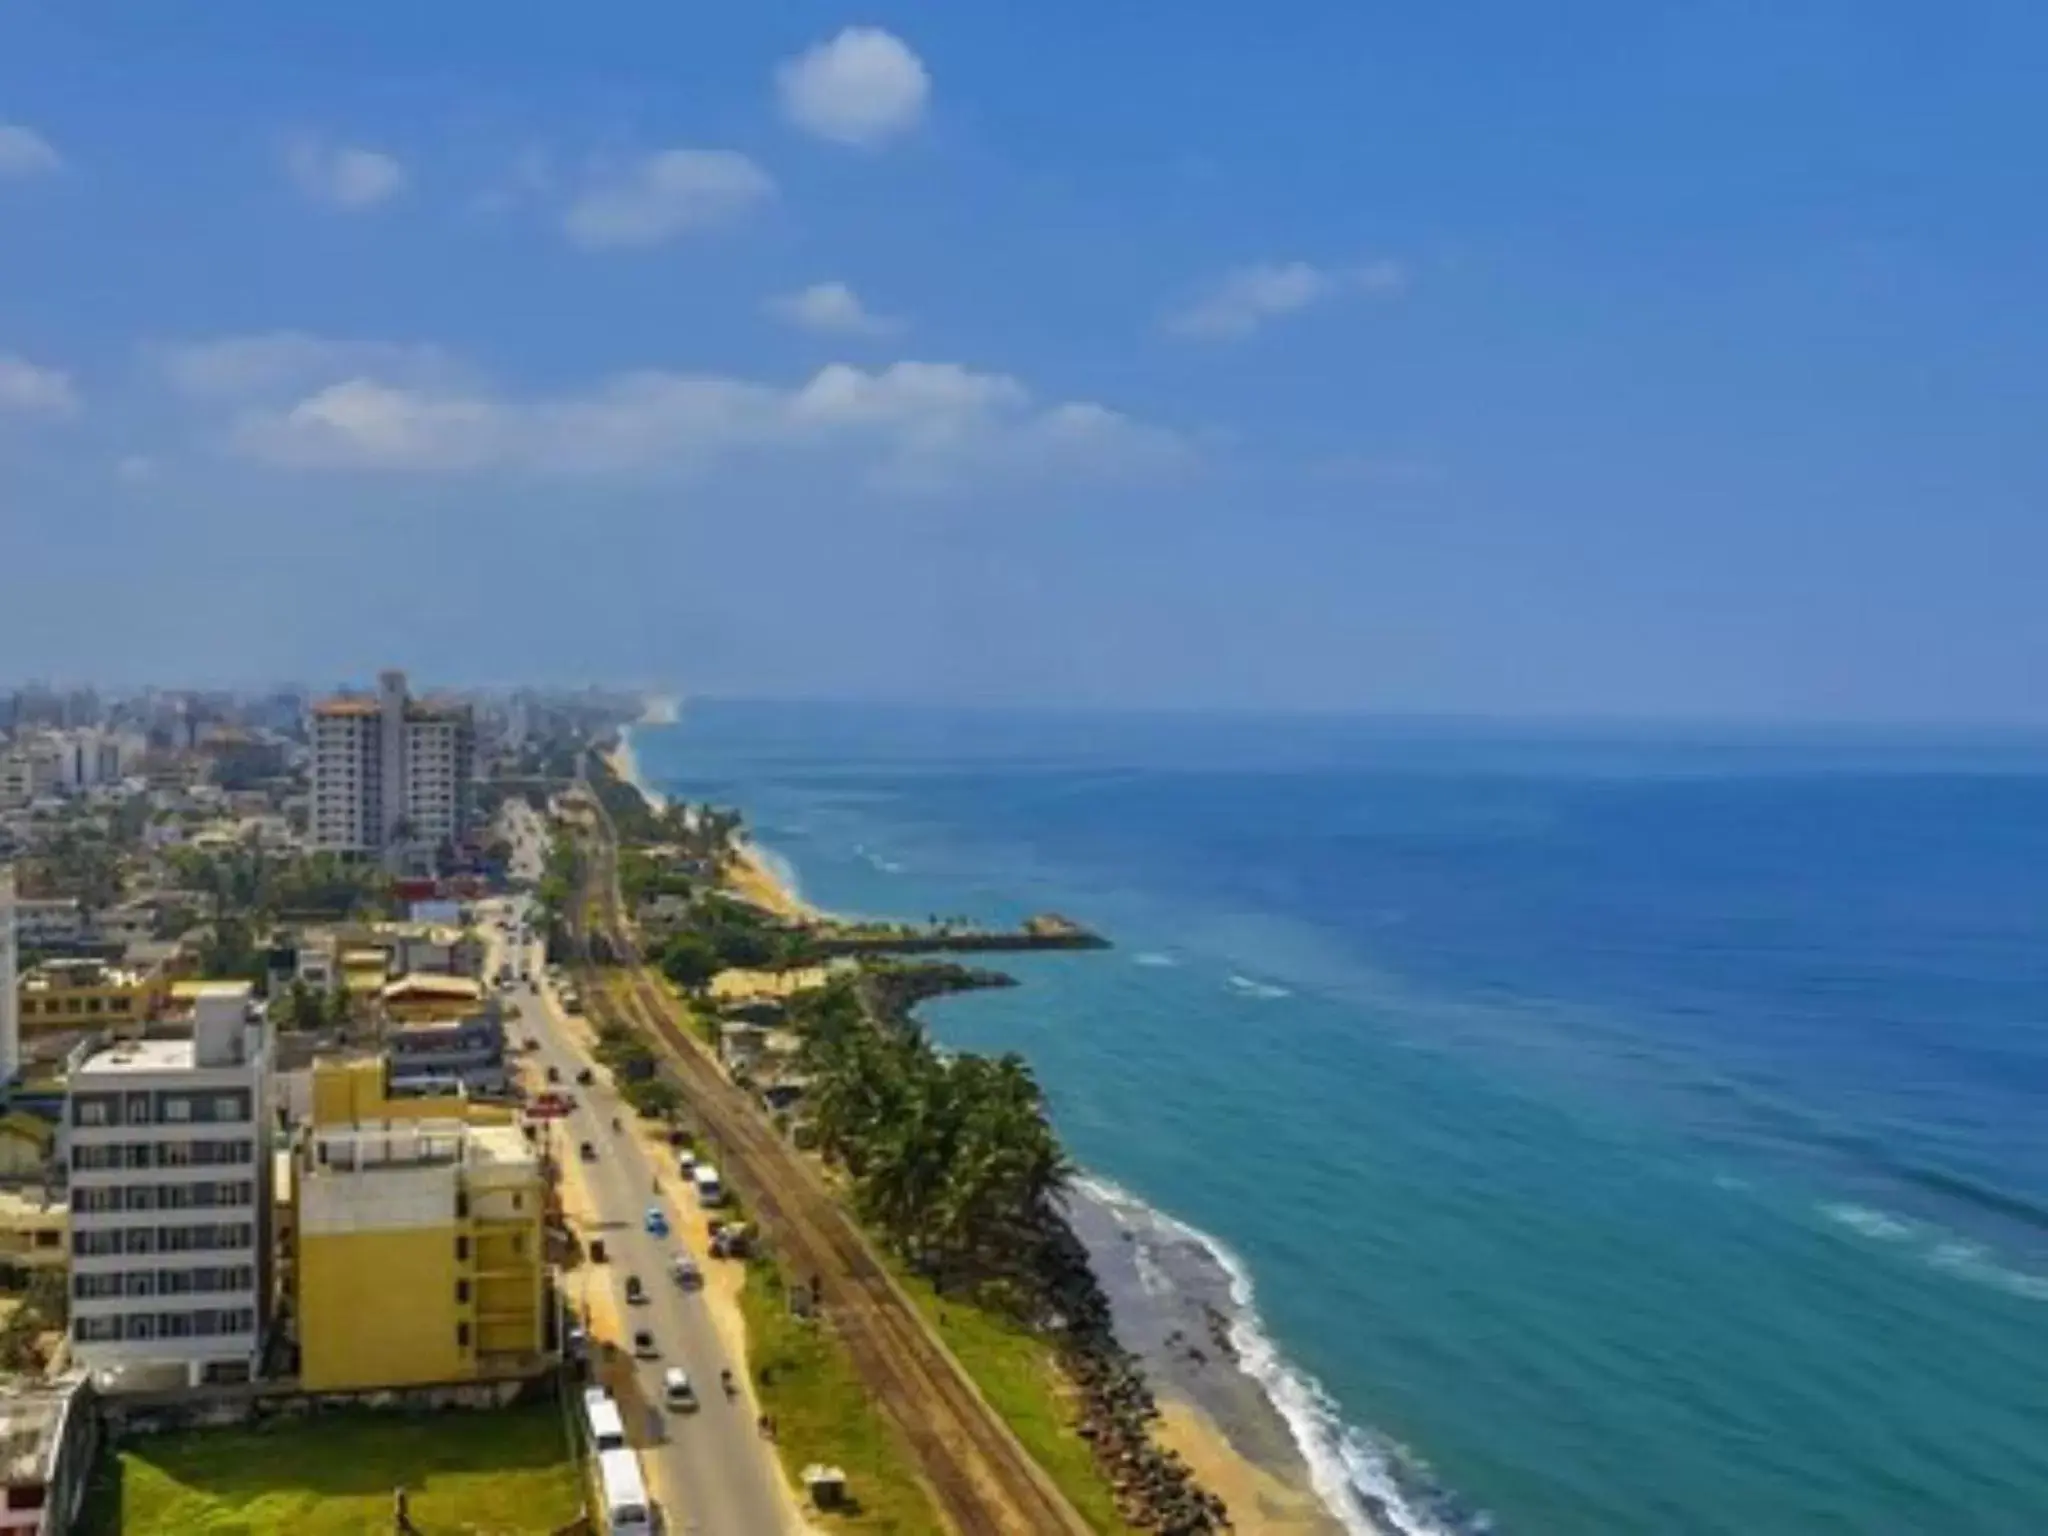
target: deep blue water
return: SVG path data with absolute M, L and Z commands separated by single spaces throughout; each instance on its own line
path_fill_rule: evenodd
M 1228 1245 L 1256 1280 L 1262 1328 L 1340 1419 L 1310 1435 L 1319 1464 L 1369 1475 L 1389 1455 L 1412 1489 L 1424 1460 L 1463 1521 L 1515 1532 L 2035 1532 L 2048 1525 L 2048 748 L 2027 741 L 1534 734 L 1327 721 L 1084 716 L 691 704 L 677 726 L 637 733 L 642 772 L 671 792 L 737 803 L 815 901 L 859 912 L 1010 919 L 1052 907 L 1106 928 L 1113 951 L 1027 961 L 1024 989 L 951 1001 L 930 1014 L 946 1043 L 1026 1052 L 1083 1164 Z

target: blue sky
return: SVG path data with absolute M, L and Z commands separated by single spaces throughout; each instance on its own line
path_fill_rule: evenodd
M 349 5 L 163 1 L 120 6 L 8 5 L 0 27 L 0 674 L 120 680 L 335 678 L 396 661 L 434 678 L 658 680 L 713 693 L 1469 712 L 2039 721 L 2046 718 L 2048 223 L 2039 73 L 2048 15 L 2015 3 L 1940 9 L 1870 0 L 1568 5 L 1030 6 Z

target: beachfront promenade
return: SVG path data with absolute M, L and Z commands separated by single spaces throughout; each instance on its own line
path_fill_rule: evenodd
M 939 1509 L 957 1531 L 996 1536 L 1080 1536 L 1089 1528 L 975 1387 L 811 1167 L 775 1133 L 751 1101 L 730 1082 L 678 1018 L 674 1003 L 645 969 L 620 905 L 614 831 L 600 802 L 586 868 L 599 926 L 619 961 L 615 991 L 593 973 L 585 991 L 599 1018 L 629 1026 L 661 1048 L 687 1096 L 692 1114 L 716 1146 L 719 1161 L 779 1258 L 795 1274 L 819 1278 L 827 1310 L 876 1406 L 896 1425 Z

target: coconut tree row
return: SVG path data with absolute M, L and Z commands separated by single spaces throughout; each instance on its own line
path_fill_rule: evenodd
M 900 1252 L 943 1288 L 963 1286 L 1010 1293 L 1018 1302 L 1034 1292 L 1043 1247 L 1059 1221 L 1059 1197 L 1072 1170 L 1048 1119 L 1042 1092 L 1023 1057 L 941 1053 L 913 1021 L 872 1017 L 853 982 L 844 979 L 803 1000 L 795 1012 L 811 1082 L 808 1098 L 819 1146 L 850 1174 L 861 1214 Z

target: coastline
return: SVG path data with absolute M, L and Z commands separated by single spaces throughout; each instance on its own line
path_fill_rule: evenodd
M 1233 1530 L 1277 1536 L 1366 1536 L 1431 1528 L 1398 1518 L 1407 1511 L 1358 1501 L 1344 1470 L 1312 1452 L 1318 1427 L 1281 1405 L 1281 1395 L 1314 1398 L 1315 1388 L 1277 1394 L 1271 1371 L 1253 1368 L 1277 1357 L 1250 1305 L 1248 1284 L 1220 1244 L 1083 1170 L 1069 1199 L 1071 1222 L 1110 1305 L 1119 1340 L 1140 1363 L 1160 1409 L 1151 1431 L 1157 1446 L 1183 1461 L 1200 1485 L 1227 1502 Z M 1125 1263 L 1146 1264 L 1138 1254 L 1133 1229 L 1145 1224 L 1199 1250 L 1222 1284 L 1213 1301 L 1191 1291 L 1162 1304 L 1149 1280 L 1121 1273 Z M 733 893 L 792 922 L 814 922 L 831 916 L 804 898 L 786 861 L 743 837 L 724 882 Z M 667 802 L 642 778 L 629 727 L 604 758 L 616 774 L 657 808 Z M 1374 1505 L 1389 1519 L 1377 1521 L 1367 1511 Z

